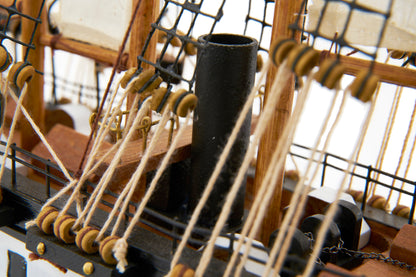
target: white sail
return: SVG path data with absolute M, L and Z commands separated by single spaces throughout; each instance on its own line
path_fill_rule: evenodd
M 389 19 L 384 37 L 381 44 L 381 47 L 392 49 L 408 51 L 416 51 L 416 1 L 412 0 L 393 0 L 391 15 Z M 354 9 L 345 35 L 345 39 L 348 43 L 366 46 L 373 46 L 377 45 L 379 35 L 383 25 L 384 17 L 379 14 L 366 12 Z M 326 12 L 322 18 L 322 22 L 319 31 L 320 35 L 327 38 L 333 38 L 336 32 L 339 34 L 343 33 L 350 9 L 351 0 L 345 1 L 333 1 L 329 2 Z M 308 12 L 307 30 L 314 30 L 321 16 L 326 0 L 312 0 L 309 5 Z M 388 10 L 390 0 L 358 0 L 357 3 L 379 12 L 384 13 Z
M 63 0 L 58 2 L 60 6 L 57 12 L 53 14 L 53 19 L 59 29 L 61 34 L 65 37 L 81 41 L 111 49 L 117 51 L 122 42 L 125 31 L 127 28 L 131 17 L 132 9 L 132 0 L 87 0 Z

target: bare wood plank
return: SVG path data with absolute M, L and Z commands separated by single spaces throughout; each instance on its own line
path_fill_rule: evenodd
M 82 155 L 88 140 L 87 136 L 77 132 L 71 128 L 60 124 L 56 124 L 46 136 L 46 138 L 59 157 L 66 168 L 73 173 L 77 172 Z M 45 159 L 49 159 L 53 162 L 55 162 L 53 158 L 43 143 L 39 143 L 33 148 L 32 153 Z M 108 151 L 112 145 L 104 141 L 100 148 L 104 151 Z M 63 174 L 52 169 L 52 173 L 62 178 L 65 178 Z M 31 162 L 42 169 L 43 166 L 41 162 L 35 160 Z
M 124 152 L 121 160 L 118 165 L 116 170 L 113 175 L 109 186 L 113 189 L 124 182 L 129 179 L 136 169 L 141 160 L 143 153 L 142 154 L 143 138 L 139 138 L 138 140 L 134 140 L 128 143 Z M 158 139 L 158 145 L 153 150 L 150 158 L 146 165 L 144 172 L 147 172 L 155 170 L 159 167 L 161 161 L 167 152 L 168 150 L 168 131 L 164 131 Z M 174 153 L 168 163 L 174 163 L 185 160 L 190 157 L 191 151 L 192 127 L 190 126 L 185 129 L 184 135 L 182 136 Z M 99 167 L 95 173 L 99 176 L 103 175 L 113 159 L 114 154 L 110 154 L 104 161 L 102 165 Z M 103 150 L 98 153 L 96 159 L 99 160 L 107 151 Z M 149 142 L 152 138 L 148 138 Z M 174 137 L 176 132 L 174 131 Z

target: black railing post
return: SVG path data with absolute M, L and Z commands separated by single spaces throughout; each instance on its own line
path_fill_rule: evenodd
M 172 246 L 171 250 L 172 252 L 170 253 L 174 254 L 176 251 L 178 245 L 178 241 L 177 237 L 179 233 L 178 231 L 178 227 L 176 225 L 172 225 Z M 178 217 L 175 217 L 174 220 L 179 220 Z
M 328 153 L 324 153 L 324 159 L 322 165 L 323 167 L 322 172 L 321 183 L 321 187 L 325 186 L 324 185 L 325 175 L 326 171 L 327 161 Z
M 413 224 L 413 221 L 415 209 L 416 203 L 416 182 L 413 183 L 414 187 L 414 192 L 413 197 L 412 204 L 410 212 L 409 221 L 408 219 L 408 224 Z
M 48 159 L 48 163 L 45 164 L 46 174 L 46 194 L 47 198 L 50 198 L 50 169 L 49 162 L 52 160 Z
M 14 142 L 11 146 L 11 155 L 12 153 L 11 162 L 12 160 L 11 167 L 11 172 L 12 170 L 11 179 L 12 189 L 15 190 L 16 188 L 16 148 L 15 150 L 16 145 Z M 5 155 L 8 155 L 8 153 L 5 153 Z
M 371 165 L 370 165 L 366 168 L 368 168 L 367 176 L 366 177 L 366 182 L 363 197 L 362 206 L 361 204 L 361 209 L 362 213 L 364 213 L 368 191 L 369 186 L 371 179 L 371 174 L 373 170 Z

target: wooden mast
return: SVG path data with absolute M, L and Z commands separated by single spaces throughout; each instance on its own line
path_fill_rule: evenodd
M 143 0 L 139 9 L 138 13 L 134 22 L 132 28 L 130 35 L 129 55 L 128 66 L 129 68 L 137 66 L 137 57 L 141 52 L 143 48 L 147 38 L 151 30 L 151 25 L 156 19 L 159 13 L 159 0 Z M 157 44 L 156 36 L 153 36 L 151 41 L 144 55 L 144 58 L 149 61 L 154 62 L 156 61 L 156 42 Z M 127 108 L 132 106 L 135 95 L 129 95 L 127 102 Z M 133 10 L 139 1 L 139 0 L 133 0 Z M 147 64 L 143 64 L 144 69 L 151 67 Z
M 23 104 L 39 127 L 43 130 L 44 126 L 45 115 L 43 93 L 43 87 L 44 81 L 42 75 L 36 72 L 27 86 L 28 91 L 23 103 Z M 38 24 L 34 37 L 33 42 L 36 48 L 29 51 L 28 60 L 34 68 L 41 72 L 44 72 L 44 46 L 39 43 L 39 39 L 45 24 Z M 22 115 L 20 122 L 20 133 L 21 131 L 20 146 L 24 149 L 31 150 L 36 145 L 39 140 L 36 134 L 26 119 Z M 22 12 L 27 15 L 37 19 L 43 3 L 43 0 L 31 0 L 29 1 L 22 1 Z M 22 35 L 21 41 L 25 43 L 29 43 L 36 23 L 32 20 L 21 17 Z M 43 9 L 41 21 L 46 22 L 45 14 Z M 26 48 L 24 48 L 23 56 L 27 52 Z
M 291 112 L 293 99 L 294 85 L 294 78 L 292 77 L 289 83 L 285 88 L 280 99 L 273 116 L 260 142 L 258 156 L 254 186 L 254 194 L 258 191 L 263 180 L 273 152 L 279 139 L 286 139 L 281 137 L 282 132 L 287 122 Z M 282 37 L 288 37 L 292 34 L 289 29 L 289 25 L 294 22 L 301 6 L 302 0 L 278 0 L 275 5 L 275 10 L 272 31 L 272 41 L 277 38 Z M 279 176 L 276 190 L 264 219 L 259 237 L 262 242 L 268 244 L 270 234 L 279 227 L 280 217 L 280 208 L 284 170 L 283 169 Z M 269 72 L 266 83 L 265 98 L 267 102 L 267 97 L 270 90 L 273 79 L 277 71 L 277 67 L 273 67 Z M 301 39 L 298 34 L 296 39 Z

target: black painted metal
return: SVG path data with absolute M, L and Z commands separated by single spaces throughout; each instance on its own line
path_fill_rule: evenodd
M 199 37 L 199 41 L 205 46 L 198 51 L 198 63 L 196 75 L 196 87 L 195 91 L 198 98 L 198 104 L 194 116 L 191 164 L 190 206 L 192 210 L 199 200 L 202 192 L 207 183 L 232 130 L 239 114 L 254 83 L 257 54 L 257 41 L 251 38 L 227 34 L 213 34 L 215 35 Z M 249 113 L 240 131 L 232 150 L 205 208 L 200 217 L 200 224 L 206 226 L 214 225 L 223 205 L 223 200 L 233 182 L 244 156 L 249 142 L 251 118 L 251 113 Z M 243 214 L 245 182 L 241 188 L 228 222 L 230 226 L 240 224 Z
M 8 263 L 7 277 L 26 277 L 27 270 L 27 266 L 25 258 L 18 254 L 9 250 L 8 253 L 9 265 Z

